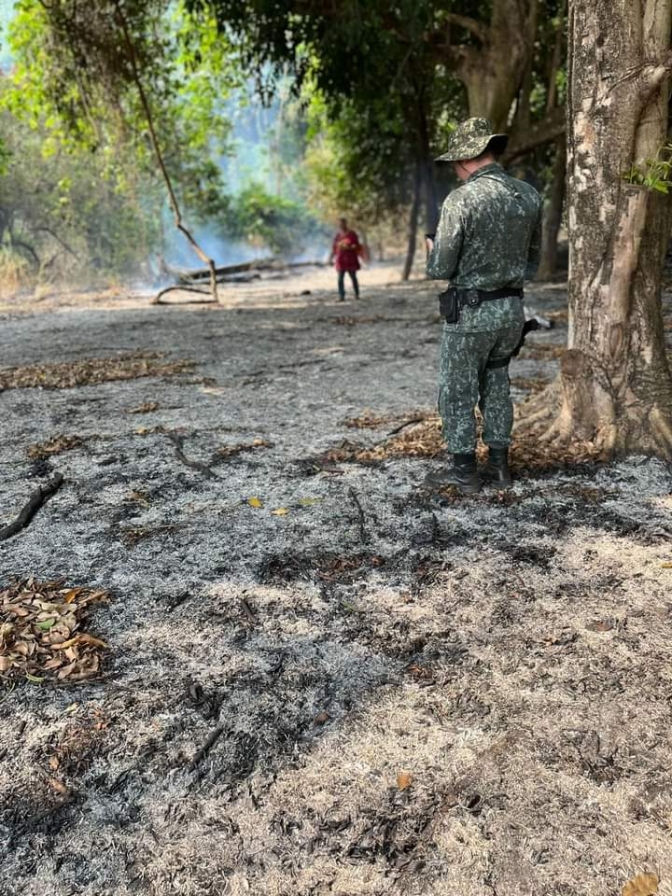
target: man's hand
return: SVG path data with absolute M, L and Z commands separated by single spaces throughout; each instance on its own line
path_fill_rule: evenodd
M 432 237 L 426 236 L 425 239 L 427 251 L 428 254 L 432 252 L 434 248 L 434 240 Z

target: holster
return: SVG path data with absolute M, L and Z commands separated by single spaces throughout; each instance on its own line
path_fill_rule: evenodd
M 453 324 L 458 322 L 460 313 L 460 307 L 459 294 L 457 288 L 451 287 L 439 294 L 439 301 L 440 313 L 446 323 Z

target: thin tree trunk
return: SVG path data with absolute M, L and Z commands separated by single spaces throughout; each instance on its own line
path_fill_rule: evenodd
M 566 189 L 566 148 L 564 139 L 556 142 L 555 157 L 550 191 L 545 205 L 542 234 L 542 245 L 540 263 L 537 280 L 549 280 L 555 275 L 557 268 L 558 237 L 561 225 Z
M 184 225 L 180 208 L 170 175 L 167 169 L 154 123 L 149 101 L 143 85 L 134 44 L 126 18 L 120 4 L 119 0 L 115 0 L 115 7 L 118 21 L 122 30 L 128 53 L 129 61 L 147 124 L 150 140 L 167 190 L 176 228 L 183 234 L 197 255 L 210 270 L 210 289 L 213 301 L 218 302 L 218 291 L 214 260 L 204 252 L 188 228 Z
M 562 62 L 563 48 L 565 41 L 566 28 L 565 19 L 567 12 L 567 0 L 563 0 L 559 13 L 559 23 L 556 33 L 553 53 L 551 61 L 551 68 L 549 76 L 546 110 L 548 114 L 557 106 L 557 77 Z
M 561 361 L 561 376 L 554 389 L 559 399 L 560 412 L 542 437 L 558 443 L 581 439 L 609 456 L 640 452 L 672 458 L 672 377 L 666 353 L 661 305 L 661 279 L 670 218 L 667 196 L 625 183 L 624 174 L 634 163 L 645 165 L 666 142 L 668 85 L 672 61 L 669 47 L 672 28 L 672 0 L 645 0 L 633 5 L 631 0 L 569 0 L 570 65 L 569 70 L 570 125 L 568 167 L 568 188 L 570 237 L 569 348 Z M 536 407 L 529 405 L 527 422 L 532 425 L 545 417 L 541 408 L 553 398 L 553 391 L 539 394 Z
M 407 281 L 411 274 L 417 247 L 417 235 L 421 197 L 421 167 L 418 161 L 415 172 L 413 199 L 409 221 L 408 231 L 407 252 L 402 274 L 402 280 Z

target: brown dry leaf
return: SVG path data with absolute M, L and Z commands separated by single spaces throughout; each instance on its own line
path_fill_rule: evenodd
M 658 892 L 659 879 L 655 873 L 642 873 L 633 878 L 624 885 L 622 891 L 622 896 L 655 896 Z
M 661 564 L 661 568 L 666 569 L 672 569 L 672 562 L 665 562 Z
M 0 656 L 0 672 L 5 672 L 9 670 L 12 666 L 14 661 L 10 656 Z
M 317 725 L 323 725 L 327 723 L 331 718 L 328 712 L 322 711 L 314 718 L 314 723 Z
M 53 646 L 59 649 L 64 650 L 71 647 L 86 644 L 103 648 L 108 647 L 105 642 L 86 633 L 80 633 L 69 639 L 69 640 Z
M 75 435 L 59 435 L 43 443 L 37 443 L 28 447 L 27 452 L 30 459 L 41 459 L 79 447 L 83 444 L 83 439 Z
M 51 770 L 55 771 L 59 768 L 60 762 L 57 756 L 52 756 L 49 760 L 48 764 Z
M 397 776 L 397 785 L 400 791 L 405 790 L 410 787 L 413 781 L 413 777 L 410 773 L 406 772 L 400 772 Z
M 254 508 L 263 508 L 263 502 L 260 498 L 256 497 L 252 497 L 247 499 L 247 503 Z
M 243 453 L 256 451 L 260 449 L 268 448 L 272 447 L 271 443 L 264 439 L 259 438 L 255 438 L 252 443 L 244 443 L 228 446 L 224 446 L 218 449 L 215 453 L 215 459 L 229 459 L 237 456 Z
M 48 784 L 57 792 L 64 795 L 69 793 L 68 787 L 62 782 L 56 778 L 50 776 L 47 780 Z
M 59 670 L 57 677 L 60 681 L 72 675 L 75 670 L 77 666 L 76 660 Z
M 145 403 L 137 407 L 130 409 L 129 413 L 136 414 L 141 414 L 153 412 L 159 409 L 159 404 L 155 402 L 145 402 Z

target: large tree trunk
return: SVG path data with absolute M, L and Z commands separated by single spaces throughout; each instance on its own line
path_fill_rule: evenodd
M 566 188 L 566 148 L 564 139 L 556 143 L 551 186 L 544 209 L 541 256 L 537 280 L 549 280 L 555 275 L 557 267 L 558 237 L 562 221 L 562 217 Z
M 456 70 L 466 87 L 470 115 L 490 118 L 496 131 L 506 130 L 510 113 L 531 62 L 537 28 L 537 17 L 539 0 L 494 0 L 490 24 L 480 35 L 482 43 L 479 51 L 472 46 L 463 47 Z
M 666 142 L 672 20 L 672 0 L 570 0 L 569 38 L 570 42 L 568 184 L 570 244 L 569 345 L 561 363 L 561 374 L 555 389 L 560 411 L 543 438 L 560 442 L 587 441 L 606 456 L 641 453 L 672 457 L 672 378 L 666 354 L 660 296 L 663 261 L 668 238 L 670 217 L 667 196 L 625 183 L 624 175 L 634 163 L 645 166 Z M 546 391 L 528 407 L 527 424 L 544 423 L 554 393 Z

